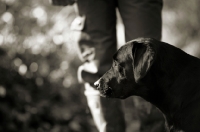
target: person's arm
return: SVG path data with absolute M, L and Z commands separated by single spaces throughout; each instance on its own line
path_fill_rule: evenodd
M 49 0 L 49 1 L 52 5 L 59 6 L 65 6 L 75 4 L 73 3 L 77 1 L 75 0 Z

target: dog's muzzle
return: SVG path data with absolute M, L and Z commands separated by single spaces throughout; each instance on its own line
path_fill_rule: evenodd
M 100 78 L 99 80 L 94 83 L 94 87 L 95 86 L 97 90 L 99 90 L 102 95 L 110 96 L 112 93 L 112 88 L 106 85 L 104 81 L 102 81 L 104 80 Z
M 98 91 L 100 88 L 100 79 L 98 80 L 94 83 L 94 85 L 97 89 Z

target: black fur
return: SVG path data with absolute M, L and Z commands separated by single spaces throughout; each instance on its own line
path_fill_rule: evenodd
M 123 99 L 133 95 L 140 96 L 153 104 L 163 112 L 165 118 L 170 132 L 200 132 L 200 60 L 192 56 L 173 46 L 163 42 L 158 41 L 154 39 L 148 38 L 140 38 L 129 42 L 125 45 L 121 47 L 113 57 L 113 64 L 110 70 L 105 73 L 95 84 L 98 90 L 100 90 L 102 96 L 107 97 L 115 98 L 119 98 Z

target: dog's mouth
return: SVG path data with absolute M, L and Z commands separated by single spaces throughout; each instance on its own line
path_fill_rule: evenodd
M 115 85 L 113 86 L 112 84 L 112 88 L 109 84 L 111 83 L 107 83 L 102 79 L 100 79 L 94 83 L 94 85 L 99 92 L 100 92 L 100 96 L 108 98 L 118 98 L 125 99 L 127 97 L 124 93 L 124 92 L 123 88 L 120 88 Z
M 110 87 L 106 87 L 104 88 L 96 89 L 100 91 L 100 95 L 103 97 L 107 97 L 108 98 L 112 96 L 113 92 L 112 88 Z
M 113 89 L 106 83 L 105 83 L 104 79 L 100 78 L 102 79 L 100 79 L 94 83 L 94 85 L 96 88 L 96 89 L 100 91 L 100 95 L 103 97 L 111 97 L 113 93 Z

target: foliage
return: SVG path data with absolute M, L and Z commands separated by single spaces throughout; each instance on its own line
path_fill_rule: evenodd
M 77 83 L 76 71 L 81 62 L 79 60 L 77 56 L 76 44 L 75 40 L 79 33 L 70 31 L 69 26 L 75 16 L 73 7 L 58 7 L 50 5 L 47 0 L 0 0 L 0 103 L 0 131 L 11 132 L 36 132 L 94 132 L 96 131 L 90 114 L 86 104 L 86 100 L 83 94 L 83 86 Z M 163 21 L 163 40 L 170 43 L 174 44 L 193 55 L 200 56 L 199 47 L 200 23 L 199 8 L 200 4 L 199 0 L 184 1 L 178 0 L 164 0 Z M 126 115 L 133 115 L 132 110 L 128 110 Z M 128 131 L 133 130 L 134 123 L 132 126 L 128 126 Z
M 69 28 L 69 24 L 75 15 L 72 7 L 65 8 L 52 6 L 45 0 L 41 1 L 41 0 L 30 1 L 24 0 L 7 0 L 5 1 L 1 1 L 0 16 L 0 43 L 1 47 L 0 52 L 0 103 L 0 131 L 19 132 L 30 132 L 34 131 L 43 132 L 78 132 L 83 131 L 87 132 L 96 130 L 90 117 L 83 92 L 83 86 L 77 83 L 76 71 L 80 62 L 75 53 L 75 42 L 69 38 L 73 35 Z
M 170 0 L 166 0 L 164 1 L 163 20 L 163 40 L 170 43 L 175 45 L 181 48 L 188 53 L 194 55 L 198 57 L 200 57 L 200 43 L 199 45 L 200 37 L 200 22 L 199 24 L 200 18 L 199 13 L 200 1 L 198 0 L 185 1 L 177 0 L 176 1 Z

